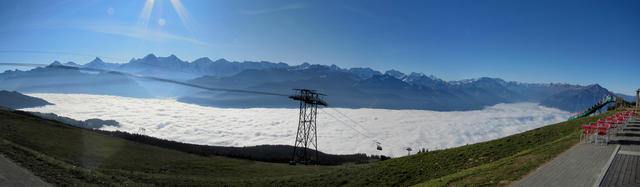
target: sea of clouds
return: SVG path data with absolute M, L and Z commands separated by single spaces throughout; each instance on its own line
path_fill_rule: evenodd
M 535 103 L 515 103 L 513 104 L 498 104 L 481 110 L 444 112 L 420 110 L 356 109 L 334 108 L 320 108 L 317 121 L 319 150 L 327 153 L 338 154 L 360 153 L 389 155 L 394 157 L 406 155 L 405 147 L 410 147 L 415 150 L 426 148 L 430 150 L 448 148 L 495 139 L 566 120 L 569 112 L 541 106 Z M 102 95 L 70 94 L 27 94 L 55 104 L 42 107 L 22 109 L 28 111 L 51 113 L 80 120 L 95 118 L 118 121 L 122 127 L 103 127 L 102 130 L 117 130 L 144 134 L 156 137 L 190 143 L 224 146 L 247 146 L 267 144 L 280 144 L 293 145 L 298 121 L 298 110 L 285 108 L 260 108 L 240 109 L 207 107 L 178 102 L 174 99 L 144 99 Z M 383 150 L 377 151 L 375 141 L 381 142 Z

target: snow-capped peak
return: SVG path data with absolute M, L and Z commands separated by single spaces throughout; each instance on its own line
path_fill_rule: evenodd
M 389 75 L 396 78 L 401 80 L 405 78 L 406 76 L 408 76 L 403 73 L 394 69 L 392 69 L 385 72 L 386 75 Z

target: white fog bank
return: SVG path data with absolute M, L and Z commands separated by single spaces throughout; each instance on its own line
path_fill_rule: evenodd
M 317 121 L 319 150 L 327 153 L 338 154 L 360 153 L 389 155 L 394 157 L 406 155 L 405 146 L 417 150 L 421 148 L 436 149 L 448 148 L 495 139 L 566 120 L 569 112 L 541 106 L 535 103 L 516 103 L 514 104 L 498 104 L 481 110 L 446 112 L 415 110 L 364 109 L 320 108 Z M 103 130 L 117 130 L 137 133 L 144 127 L 144 134 L 161 138 L 190 143 L 224 146 L 247 146 L 267 144 L 280 144 L 293 145 L 298 121 L 298 109 L 253 108 L 247 109 L 237 109 L 206 107 L 178 102 L 174 99 L 145 99 L 100 95 L 70 94 L 27 94 L 55 104 L 42 107 L 22 109 L 22 110 L 55 114 L 79 120 L 94 118 L 118 121 L 122 127 L 104 127 Z M 383 151 L 377 151 L 373 139 L 382 142 Z M 339 114 L 336 110 L 347 115 L 359 125 Z M 351 128 L 358 128 L 359 133 Z M 292 106 L 298 106 L 292 101 Z

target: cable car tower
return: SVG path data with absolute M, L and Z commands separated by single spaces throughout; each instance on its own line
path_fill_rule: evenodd
M 316 125 L 317 107 L 318 105 L 327 106 L 329 105 L 319 97 L 322 96 L 327 96 L 323 94 L 318 93 L 314 90 L 304 89 L 293 89 L 297 92 L 288 98 L 300 101 L 299 120 L 293 152 L 292 159 L 289 164 L 295 165 L 296 163 L 311 164 L 318 164 L 317 138 L 317 130 Z M 311 149 L 315 150 L 315 154 L 312 154 Z

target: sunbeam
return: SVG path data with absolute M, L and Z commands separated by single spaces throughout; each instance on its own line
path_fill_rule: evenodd
M 196 37 L 198 33 L 197 31 L 194 27 L 192 23 L 191 18 L 187 10 L 185 9 L 180 0 L 170 0 L 171 3 L 185 27 L 190 33 L 196 35 Z
M 154 0 L 147 0 L 140 14 L 138 21 L 139 24 L 146 30 L 148 26 L 152 10 L 154 2 Z

